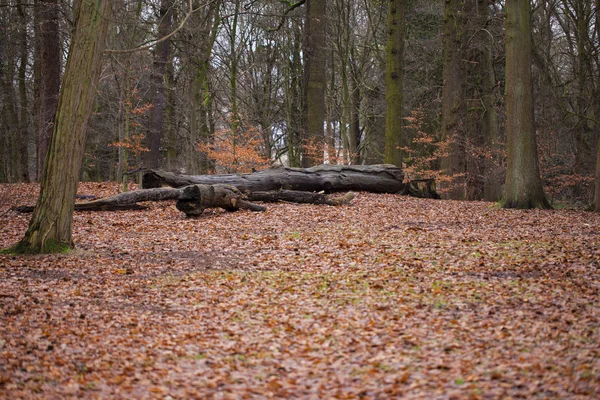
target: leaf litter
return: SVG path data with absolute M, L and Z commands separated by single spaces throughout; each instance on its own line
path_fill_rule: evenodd
M 351 205 L 340 207 L 270 203 L 267 213 L 206 211 L 200 218 L 188 219 L 175 209 L 174 202 L 150 203 L 147 211 L 74 213 L 73 231 L 77 249 L 67 255 L 17 256 L 0 255 L 0 398 L 341 398 L 471 399 L 486 398 L 599 398 L 600 392 L 600 215 L 575 211 L 503 210 L 491 203 L 429 200 L 393 195 L 361 193 Z M 0 226 L 0 248 L 12 245 L 24 234 L 30 216 L 8 211 L 11 206 L 35 203 L 36 185 L 1 185 Z M 119 191 L 115 184 L 84 183 L 79 192 L 104 197 Z

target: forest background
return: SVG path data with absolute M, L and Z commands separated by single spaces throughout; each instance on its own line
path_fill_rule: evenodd
M 112 1 L 113 14 L 95 108 L 88 131 L 82 181 L 125 181 L 137 178 L 129 172 L 144 168 L 159 168 L 193 174 L 216 172 L 247 172 L 273 165 L 308 166 L 320 163 L 365 164 L 388 162 L 403 166 L 411 179 L 435 177 L 440 191 L 445 198 L 499 201 L 506 170 L 505 131 L 505 2 L 483 1 L 385 1 L 373 0 L 285 1 L 218 0 L 208 1 Z M 586 206 L 594 202 L 594 176 L 597 157 L 600 107 L 600 24 L 597 16 L 598 0 L 532 1 L 531 19 L 533 91 L 540 172 L 547 196 L 554 205 Z M 31 2 L 8 0 L 0 2 L 0 72 L 2 120 L 0 126 L 0 182 L 39 181 L 53 129 L 53 120 L 73 26 L 73 1 L 40 0 Z

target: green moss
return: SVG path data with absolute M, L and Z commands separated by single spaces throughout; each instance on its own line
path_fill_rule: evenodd
M 9 248 L 3 249 L 0 252 L 0 254 L 21 255 L 46 254 L 62 254 L 70 252 L 72 249 L 69 245 L 62 243 L 58 243 L 50 239 L 43 247 L 35 246 L 26 241 L 22 241 Z

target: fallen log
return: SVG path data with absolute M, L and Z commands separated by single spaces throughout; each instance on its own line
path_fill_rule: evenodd
M 214 208 L 219 207 L 229 211 L 235 211 L 241 208 L 249 209 L 253 211 L 265 211 L 266 207 L 252 203 L 243 199 L 242 194 L 235 186 L 218 184 L 212 185 L 199 185 L 187 185 L 182 191 L 177 201 L 176 206 L 178 210 L 183 212 L 189 217 L 198 216 L 207 208 Z
M 271 202 L 285 202 L 298 203 L 321 204 L 336 206 L 350 203 L 356 196 L 354 192 L 349 192 L 345 195 L 340 197 L 334 197 L 321 193 L 286 190 L 278 190 L 280 191 L 257 192 L 251 192 L 247 194 L 248 199 L 252 201 Z
M 321 165 L 307 169 L 283 167 L 276 167 L 248 174 L 235 174 L 201 175 L 197 176 L 176 174 L 158 170 L 150 170 L 143 174 L 142 183 L 142 188 L 156 188 L 166 186 L 178 188 L 194 184 L 224 184 L 236 186 L 242 193 L 265 192 L 283 190 L 292 190 L 308 192 L 323 192 L 328 193 L 346 191 L 363 191 L 377 193 L 401 193 L 405 190 L 404 173 L 401 169 L 393 165 L 385 164 L 378 165 L 352 165 L 348 166 L 336 165 Z
M 126 192 L 104 198 L 86 202 L 76 203 L 74 207 L 74 211 L 113 211 L 136 210 L 146 209 L 147 207 L 137 204 L 138 202 L 149 201 L 153 201 L 174 200 L 178 199 L 181 194 L 182 190 L 177 188 L 156 188 Z M 23 213 L 33 212 L 33 206 L 19 206 L 12 209 Z

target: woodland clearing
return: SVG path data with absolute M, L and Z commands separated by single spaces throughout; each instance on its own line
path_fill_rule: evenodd
M 73 234 L 77 249 L 69 254 L 34 256 L 0 255 L 0 398 L 409 398 L 600 398 L 600 214 L 565 210 L 506 210 L 492 203 L 431 200 L 397 195 L 360 193 L 350 205 L 338 207 L 303 204 L 268 204 L 266 213 L 209 211 L 191 220 L 175 209 L 174 202 L 150 203 L 145 211 L 75 212 Z M 0 248 L 8 247 L 21 239 L 31 215 L 8 211 L 11 206 L 36 203 L 37 185 L 31 184 L 0 185 Z M 78 192 L 103 197 L 116 194 L 119 188 L 113 183 L 82 183 Z

